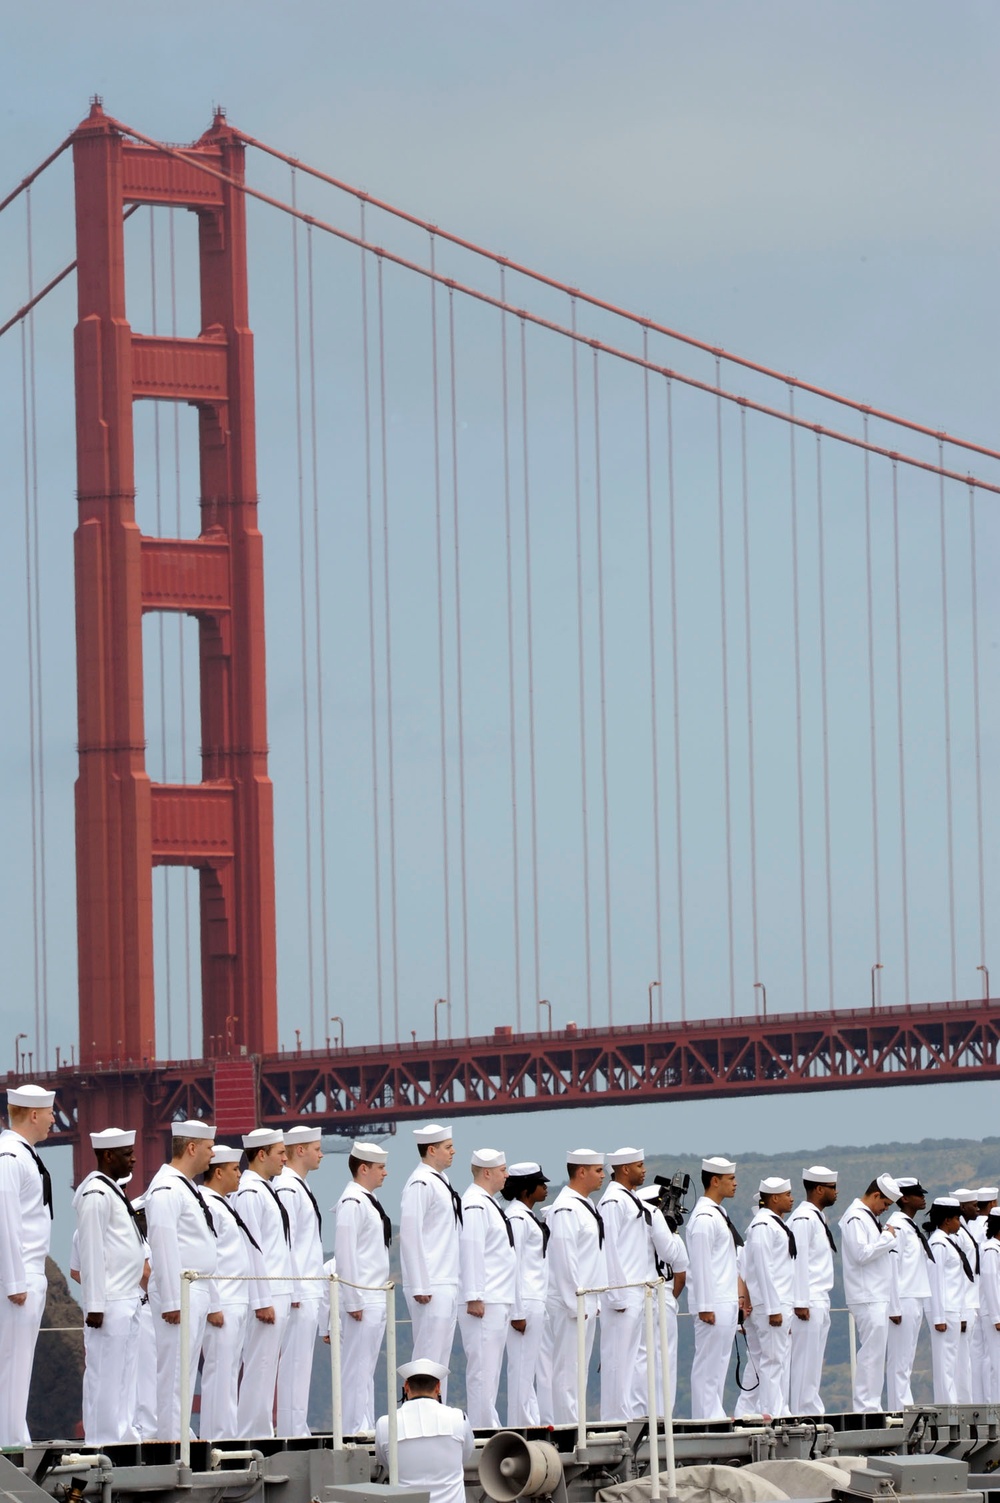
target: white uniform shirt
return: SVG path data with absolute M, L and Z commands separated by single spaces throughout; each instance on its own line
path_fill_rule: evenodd
M 599 1203 L 599 1210 L 605 1225 L 605 1249 L 608 1285 L 640 1284 L 648 1277 L 649 1259 L 649 1230 L 650 1210 L 621 1184 L 612 1180 Z M 611 1306 L 616 1307 L 642 1297 L 642 1290 L 610 1290 L 607 1297 Z
M 465 1503 L 464 1466 L 472 1459 L 475 1449 L 474 1435 L 468 1420 L 461 1410 L 439 1403 L 431 1397 L 419 1397 L 404 1403 L 398 1411 L 397 1425 L 399 1482 L 401 1486 L 429 1491 L 430 1503 Z M 376 1460 L 384 1467 L 388 1467 L 388 1415 L 377 1420 L 375 1435 Z
M 545 1247 L 549 1234 L 548 1228 L 537 1220 L 523 1202 L 516 1200 L 511 1202 L 507 1215 L 513 1234 L 517 1262 L 516 1291 L 510 1314 L 512 1320 L 525 1318 L 525 1307 L 528 1302 L 545 1301 L 548 1292 L 549 1270 Z
M 808 1200 L 803 1200 L 791 1213 L 788 1224 L 796 1239 L 798 1254 L 794 1264 L 795 1307 L 804 1308 L 812 1304 L 824 1304 L 829 1302 L 829 1294 L 834 1282 L 834 1252 L 831 1246 L 832 1235 L 824 1214 Z
M 512 1230 L 503 1211 L 493 1197 L 473 1182 L 462 1195 L 463 1222 L 460 1233 L 460 1287 L 462 1302 L 481 1301 L 491 1304 L 511 1305 L 515 1300 L 517 1263 Z
M 848 1207 L 841 1219 L 844 1290 L 848 1304 L 875 1303 L 889 1300 L 892 1286 L 891 1260 L 896 1251 L 896 1237 L 880 1225 L 873 1213 L 858 1197 Z
M 550 1238 L 547 1249 L 549 1268 L 548 1304 L 560 1307 L 575 1317 L 577 1312 L 576 1288 L 600 1287 L 607 1282 L 606 1263 L 598 1211 L 589 1200 L 567 1185 L 559 1193 L 549 1215 Z M 597 1311 L 598 1297 L 595 1293 L 586 1296 L 586 1312 L 592 1316 Z
M 374 1285 L 387 1283 L 390 1275 L 389 1249 L 386 1245 L 384 1225 L 375 1202 L 375 1196 L 353 1181 L 346 1187 L 336 1205 L 335 1264 L 339 1276 L 353 1284 Z M 367 1304 L 385 1304 L 385 1293 L 358 1290 L 341 1284 L 339 1297 L 342 1307 L 350 1312 L 360 1310 Z
M 1000 1243 L 994 1238 L 987 1238 L 982 1246 L 981 1255 L 981 1276 L 980 1280 L 981 1318 L 995 1326 L 1000 1320 Z
M 960 1246 L 958 1237 L 950 1237 L 938 1228 L 929 1239 L 936 1260 L 930 1267 L 930 1283 L 931 1289 L 929 1311 L 931 1323 L 936 1324 L 963 1318 L 966 1310 L 965 1302 L 970 1281 L 963 1263 L 963 1257 L 971 1270 L 964 1244 Z
M 87 1313 L 105 1312 L 110 1301 L 138 1298 L 145 1265 L 145 1244 L 125 1195 L 112 1180 L 94 1170 L 81 1183 L 74 1195 L 73 1206 L 77 1216 L 77 1231 L 74 1244 L 81 1284 L 83 1309 Z
M 8 1128 L 0 1133 L 0 1293 L 5 1296 L 27 1292 L 27 1274 L 44 1276 L 50 1242 L 52 1219 L 43 1201 L 43 1181 L 30 1146 L 19 1133 Z
M 652 1208 L 651 1220 L 647 1227 L 649 1259 L 646 1277 L 657 1278 L 662 1274 L 669 1279 L 671 1275 L 687 1271 L 689 1267 L 689 1256 L 684 1243 L 679 1234 L 671 1230 L 662 1212 L 657 1208 Z M 677 1305 L 672 1288 L 672 1283 L 667 1283 L 666 1296 L 668 1304 L 676 1311 Z
M 406 1292 L 413 1294 L 432 1294 L 434 1286 L 449 1285 L 457 1287 L 459 1283 L 459 1224 L 448 1177 L 421 1162 L 411 1174 L 402 1190 L 400 1224 L 400 1249 L 402 1280 Z
M 306 1180 L 287 1164 L 271 1182 L 289 1218 L 292 1257 L 298 1279 L 293 1297 L 297 1302 L 306 1301 L 323 1302 L 325 1285 L 321 1282 L 302 1282 L 308 1276 L 317 1279 L 322 1276 L 324 1262 L 319 1208 L 308 1188 Z
M 217 1250 L 216 1287 L 220 1306 L 229 1305 L 241 1306 L 250 1302 L 252 1297 L 256 1298 L 256 1286 L 246 1280 L 254 1275 L 253 1248 L 246 1234 L 239 1225 L 227 1198 L 211 1188 L 203 1188 L 202 1192 L 212 1214 L 217 1233 Z
M 738 1282 L 741 1271 L 743 1249 L 737 1250 L 731 1229 L 731 1223 L 723 1209 L 707 1196 L 702 1196 L 695 1204 L 688 1227 L 687 1246 L 690 1268 L 687 1286 L 689 1309 L 693 1315 L 715 1310 L 718 1305 L 737 1302 L 739 1293 Z
M 905 1298 L 927 1299 L 930 1295 L 930 1273 L 931 1260 L 927 1256 L 921 1234 L 914 1221 L 902 1211 L 896 1209 L 886 1223 L 897 1228 L 897 1256 L 891 1260 L 891 1271 L 893 1279 L 890 1314 L 900 1314 L 898 1300 Z
M 960 1224 L 958 1235 L 958 1239 L 973 1271 L 974 1277 L 971 1283 L 966 1279 L 965 1306 L 966 1311 L 978 1311 L 980 1305 L 979 1290 L 979 1269 L 980 1263 L 979 1244 L 973 1232 L 963 1218 Z
M 788 1234 L 780 1217 L 770 1210 L 761 1208 L 756 1213 L 747 1230 L 743 1257 L 742 1272 L 754 1310 L 771 1315 L 778 1314 L 795 1304 L 795 1266 L 798 1261 L 798 1251 L 793 1259 Z
M 236 1207 L 259 1245 L 260 1251 L 250 1250 L 255 1275 L 262 1280 L 266 1274 L 275 1281 L 261 1282 L 258 1287 L 255 1309 L 266 1308 L 277 1298 L 288 1297 L 294 1299 L 294 1266 L 290 1241 L 286 1236 L 280 1203 L 270 1184 L 250 1167 L 241 1174 L 239 1187 L 235 1194 Z
M 150 1291 L 163 1311 L 180 1310 L 181 1272 L 192 1270 L 202 1274 L 214 1275 L 217 1258 L 217 1238 L 211 1229 L 214 1225 L 207 1203 L 194 1183 L 168 1163 L 162 1166 L 154 1176 L 146 1193 L 146 1213 L 151 1266 Z M 200 1282 L 198 1288 L 208 1287 L 211 1310 L 218 1309 L 217 1294 L 212 1283 L 204 1284 Z

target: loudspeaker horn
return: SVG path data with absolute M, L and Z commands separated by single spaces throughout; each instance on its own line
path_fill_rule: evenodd
M 519 1497 L 549 1496 L 554 1493 L 562 1480 L 562 1462 L 557 1448 L 546 1442 L 528 1441 L 517 1432 L 506 1430 L 495 1434 L 484 1447 L 479 1466 L 480 1481 L 487 1495 L 497 1503 L 511 1503 Z

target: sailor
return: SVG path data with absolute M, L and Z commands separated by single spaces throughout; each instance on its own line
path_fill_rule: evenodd
M 974 1400 L 985 1403 L 987 1386 L 990 1380 L 988 1345 L 983 1321 L 978 1314 L 970 1333 L 970 1357 L 972 1389 Z M 964 1222 L 967 1230 L 976 1241 L 981 1255 L 987 1239 L 987 1218 L 989 1213 L 997 1204 L 998 1186 L 982 1186 L 975 1190 L 976 1213 Z M 981 1301 L 981 1276 L 977 1276 L 976 1283 L 977 1296 Z
M 314 1350 L 324 1304 L 322 1218 L 317 1202 L 308 1185 L 308 1176 L 318 1168 L 323 1157 L 321 1128 L 302 1125 L 284 1131 L 286 1163 L 274 1180 L 274 1188 L 288 1216 L 292 1257 L 297 1277 L 288 1326 L 279 1359 L 277 1383 L 277 1433 L 282 1436 L 309 1437 L 308 1412 Z
M 0 1133 L 0 1374 L 0 1447 L 20 1447 L 30 1443 L 26 1415 L 34 1353 L 46 1297 L 45 1261 L 49 1250 L 52 1215 L 51 1176 L 34 1149 L 46 1138 L 54 1122 L 54 1093 L 32 1083 L 7 1090 L 8 1128 Z
M 725 1419 L 724 1389 L 741 1303 L 746 1311 L 748 1300 L 741 1274 L 743 1239 L 723 1208 L 722 1202 L 735 1196 L 736 1186 L 736 1163 L 717 1156 L 702 1160 L 701 1176 L 704 1193 L 695 1204 L 688 1227 L 687 1246 L 690 1263 L 688 1278 L 688 1308 L 694 1319 L 695 1350 L 691 1378 L 692 1417 L 701 1420 Z
M 517 1266 L 515 1296 L 511 1310 L 506 1340 L 507 1362 L 507 1425 L 513 1427 L 533 1426 L 551 1422 L 551 1414 L 541 1410 L 538 1382 L 547 1320 L 548 1264 L 546 1249 L 550 1233 L 547 1224 L 536 1216 L 534 1208 L 542 1204 L 547 1196 L 548 1181 L 537 1161 L 523 1161 L 510 1166 L 500 1194 L 509 1205 L 507 1216 L 513 1235 Z M 551 1378 L 546 1382 L 543 1374 L 541 1389 L 551 1402 Z
M 975 1191 L 978 1216 L 968 1223 L 970 1231 L 975 1235 L 981 1246 L 984 1246 L 989 1234 L 987 1224 L 987 1219 L 990 1212 L 996 1208 L 1000 1189 L 996 1186 L 982 1186 Z
M 961 1188 L 951 1192 L 951 1197 L 960 1202 L 960 1220 L 957 1237 L 973 1271 L 973 1279 L 965 1286 L 965 1325 L 959 1342 L 956 1375 L 958 1402 L 965 1403 L 982 1401 L 982 1347 L 976 1333 L 979 1308 L 980 1248 L 975 1229 L 978 1218 L 978 1190 L 970 1188 Z
M 472 1427 L 462 1410 L 444 1404 L 442 1393 L 448 1374 L 444 1365 L 427 1359 L 417 1359 L 398 1367 L 397 1372 L 403 1383 L 403 1403 L 397 1415 L 398 1470 L 400 1487 L 429 1493 L 429 1503 L 465 1503 L 464 1468 L 473 1458 L 475 1445 Z M 383 1414 L 378 1420 L 375 1430 L 375 1458 L 384 1469 L 389 1465 L 388 1416 Z
M 77 1257 L 83 1302 L 85 1366 L 83 1380 L 82 1411 L 85 1441 L 90 1445 L 100 1446 L 139 1439 L 135 1423 L 141 1283 L 146 1269 L 145 1240 L 129 1198 L 118 1181 L 131 1173 L 135 1160 L 135 1131 L 110 1128 L 89 1134 L 98 1167 L 84 1178 L 72 1199 L 77 1218 Z
M 157 1335 L 157 1440 L 178 1441 L 181 1435 L 180 1388 L 181 1273 L 192 1271 L 204 1276 L 190 1282 L 189 1393 L 193 1395 L 208 1314 L 218 1314 L 218 1303 L 213 1281 L 217 1257 L 217 1237 L 211 1213 L 194 1180 L 208 1168 L 214 1147 L 215 1126 L 196 1118 L 172 1124 L 171 1159 L 154 1174 L 145 1196 L 152 1270 L 148 1291 Z
M 608 1290 L 601 1298 L 600 1343 L 601 1421 L 620 1422 L 646 1416 L 649 1400 L 643 1395 L 645 1366 L 636 1381 L 640 1350 L 644 1348 L 644 1284 L 649 1272 L 651 1211 L 635 1194 L 645 1180 L 644 1150 L 627 1146 L 606 1155 L 612 1178 L 598 1206 L 604 1224 Z
M 294 1273 L 289 1216 L 272 1183 L 284 1165 L 286 1152 L 281 1131 L 258 1127 L 241 1138 L 248 1162 L 233 1201 L 261 1251 L 253 1251 L 254 1273 L 259 1281 L 244 1346 L 244 1371 L 238 1399 L 238 1436 L 243 1439 L 271 1438 L 274 1434 L 273 1415 L 278 1362 L 287 1335 L 294 1288 Z
M 1000 1403 L 1000 1212 L 988 1211 L 985 1220 L 985 1235 L 981 1246 L 980 1311 L 980 1322 L 983 1334 L 984 1360 L 983 1374 L 986 1393 L 985 1402 L 992 1404 Z
M 897 1207 L 886 1224 L 897 1229 L 897 1256 L 890 1260 L 892 1277 L 886 1362 L 886 1393 L 888 1410 L 895 1411 L 912 1404 L 911 1375 L 918 1337 L 930 1296 L 930 1266 L 936 1258 L 927 1237 L 915 1221 L 915 1214 L 926 1207 L 926 1191 L 912 1175 L 896 1178 L 901 1192 Z
M 462 1219 L 462 1200 L 450 1183 L 447 1172 L 455 1155 L 451 1125 L 431 1124 L 413 1131 L 421 1161 L 406 1181 L 401 1196 L 400 1223 L 400 1253 L 403 1288 L 412 1323 L 413 1358 L 428 1358 L 446 1369 L 450 1359 L 458 1311 L 459 1275 L 459 1235 Z M 441 1381 L 443 1399 L 447 1397 L 447 1371 Z
M 238 1436 L 237 1402 L 239 1373 L 252 1298 L 256 1304 L 256 1286 L 251 1282 L 255 1269 L 253 1254 L 260 1249 L 232 1199 L 240 1183 L 241 1148 L 216 1145 L 201 1190 L 212 1214 L 217 1236 L 216 1286 L 218 1309 L 224 1320 L 207 1324 L 203 1344 L 203 1367 L 201 1385 L 200 1434 L 204 1440 L 234 1439 Z
M 549 1268 L 548 1311 L 552 1344 L 552 1403 L 554 1424 L 576 1423 L 578 1410 L 578 1390 L 577 1289 L 600 1289 L 606 1284 L 605 1233 L 602 1216 L 589 1197 L 600 1189 L 604 1175 L 604 1154 L 584 1148 L 567 1153 L 567 1184 L 556 1198 L 549 1217 L 550 1237 L 547 1249 Z M 584 1302 L 585 1336 L 585 1362 L 588 1368 L 594 1343 L 599 1305 L 599 1294 L 587 1292 Z
M 789 1404 L 792 1415 L 818 1416 L 825 1413 L 820 1387 L 830 1322 L 830 1294 L 834 1281 L 834 1256 L 838 1248 L 824 1212 L 836 1202 L 838 1172 L 817 1164 L 803 1171 L 804 1198 L 790 1215 L 789 1225 L 796 1239 L 798 1255 L 795 1261 L 795 1305 L 791 1333 L 791 1353 Z
M 967 1287 L 974 1279 L 973 1269 L 959 1235 L 961 1216 L 959 1201 L 954 1197 L 942 1197 L 934 1201 L 930 1209 L 930 1218 L 933 1229 L 929 1240 L 935 1261 L 930 1267 L 930 1295 L 927 1321 L 930 1325 L 934 1402 L 954 1404 L 958 1401 L 958 1373 L 960 1349 L 967 1334 Z
M 654 1185 L 637 1190 L 637 1196 L 649 1209 L 651 1214 L 647 1229 L 649 1240 L 649 1263 L 646 1277 L 651 1280 L 663 1278 L 667 1281 L 664 1299 L 666 1308 L 669 1405 L 672 1414 L 676 1389 L 678 1299 L 686 1283 L 689 1260 L 685 1244 L 658 1204 L 662 1187 Z M 645 1332 L 644 1328 L 637 1363 L 633 1376 L 633 1385 L 637 1401 L 641 1395 L 645 1404 L 646 1377 L 645 1364 Z M 658 1413 L 664 1415 L 661 1342 L 655 1339 Z
M 844 1290 L 848 1308 L 854 1319 L 858 1343 L 853 1389 L 853 1408 L 855 1412 L 881 1412 L 892 1276 L 891 1262 L 897 1247 L 896 1227 L 883 1227 L 878 1218 L 891 1205 L 899 1200 L 900 1190 L 894 1179 L 884 1172 L 871 1182 L 863 1195 L 852 1201 L 841 1218 Z
M 795 1235 L 783 1220 L 794 1206 L 790 1180 L 770 1176 L 759 1183 L 759 1207 L 747 1229 L 742 1268 L 751 1308 L 749 1319 L 756 1338 L 753 1354 L 760 1384 L 751 1398 L 748 1392 L 741 1393 L 736 1409 L 736 1416 L 759 1411 L 771 1419 L 788 1416 L 792 1321 L 796 1295 L 795 1266 L 799 1257 Z
M 390 1278 L 391 1221 L 377 1196 L 387 1174 L 387 1150 L 369 1141 L 354 1141 L 347 1163 L 351 1179 L 336 1205 L 335 1268 L 343 1282 L 340 1287 L 342 1370 L 351 1377 L 343 1387 L 343 1431 L 349 1435 L 358 1435 L 375 1429 L 374 1375 L 385 1331 L 387 1314 L 386 1295 L 381 1288 Z
M 462 1196 L 462 1224 L 460 1234 L 460 1297 L 458 1318 L 466 1357 L 466 1401 L 469 1420 L 474 1428 L 500 1428 L 496 1400 L 510 1315 L 515 1299 L 517 1264 L 513 1230 L 495 1196 L 501 1190 L 508 1174 L 504 1152 L 486 1148 L 473 1151 L 471 1162 L 472 1182 Z

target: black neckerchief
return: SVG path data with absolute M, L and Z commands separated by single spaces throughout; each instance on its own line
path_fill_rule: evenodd
M 364 1192 L 376 1210 L 382 1222 L 384 1245 L 387 1250 L 391 1246 L 392 1236 L 391 1220 L 376 1196 L 373 1192 L 366 1190 Z
M 933 1251 L 925 1234 L 917 1225 L 914 1219 L 905 1213 L 901 1213 L 909 1223 L 920 1240 L 922 1246 L 926 1256 L 930 1261 L 935 1262 Z
M 316 1217 L 320 1236 L 322 1236 L 322 1218 L 318 1204 L 307 1184 L 304 1177 L 296 1174 L 296 1179 L 299 1183 L 292 1183 L 288 1180 L 278 1185 L 276 1193 L 280 1195 L 284 1193 L 296 1193 L 299 1188 L 303 1190 L 310 1201 Z M 296 1173 L 294 1170 L 290 1170 L 290 1174 Z
M 262 1182 L 272 1196 L 281 1216 L 284 1239 L 287 1247 L 291 1245 L 290 1221 L 286 1210 L 270 1182 L 261 1176 Z
M 508 1217 L 502 1208 L 492 1196 L 488 1196 L 490 1203 L 500 1216 L 504 1225 L 509 1245 L 513 1249 L 515 1245 L 513 1231 Z
M 95 1171 L 95 1176 L 110 1187 L 115 1194 L 119 1197 L 124 1204 L 129 1217 L 139 1239 L 140 1243 L 144 1243 L 145 1239 L 138 1224 L 137 1215 L 128 1197 L 118 1184 L 100 1171 Z
M 258 1252 L 262 1251 L 258 1243 L 247 1225 L 234 1206 L 230 1204 L 228 1198 L 216 1191 L 212 1191 L 234 1220 L 239 1228 L 253 1246 Z
M 180 1181 L 195 1198 L 201 1210 L 211 1234 L 217 1238 L 217 1231 L 209 1207 L 197 1187 L 181 1171 L 175 1171 Z
M 718 1205 L 718 1209 L 724 1220 L 728 1228 L 734 1243 L 736 1250 L 744 1246 L 744 1239 L 730 1219 L 728 1215 L 721 1205 Z
M 971 1233 L 966 1230 L 966 1235 L 972 1243 L 975 1256 L 975 1273 L 977 1277 L 981 1271 L 980 1266 L 979 1247 L 978 1243 Z
M 598 1242 L 599 1250 L 603 1249 L 605 1238 L 605 1228 L 602 1216 L 599 1211 L 591 1202 L 587 1197 L 581 1196 L 577 1193 L 579 1199 L 590 1213 L 596 1219 L 598 1230 Z
M 536 1225 L 540 1229 L 542 1237 L 542 1257 L 545 1258 L 547 1254 L 547 1245 L 551 1234 L 550 1229 L 546 1222 L 539 1219 L 532 1211 L 528 1210 L 528 1214 L 530 1218 Z
M 836 1254 L 838 1250 L 833 1234 L 825 1217 L 820 1209 L 809 1202 L 809 1204 L 819 1220 L 824 1230 L 829 1245 L 832 1252 Z
M 640 1218 L 644 1219 L 647 1226 L 651 1226 L 652 1222 L 652 1217 L 651 1210 L 628 1188 L 619 1182 L 616 1182 L 619 1188 L 624 1192 L 637 1208 L 637 1219 Z
M 788 1241 L 788 1251 L 790 1259 L 796 1259 L 798 1253 L 796 1240 L 791 1228 L 786 1225 L 782 1218 L 772 1211 L 768 1211 L 768 1213 L 781 1229 L 785 1235 Z
M 445 1186 L 451 1199 L 455 1223 L 460 1226 L 463 1222 L 463 1214 L 461 1197 L 450 1183 L 440 1171 L 432 1170 Z
M 40 1175 L 42 1183 L 42 1197 L 43 1205 L 48 1211 L 51 1220 L 53 1216 L 53 1201 L 51 1179 L 50 1174 L 43 1162 L 28 1142 L 16 1134 L 33 1159 Z M 6 1153 L 2 1156 L 8 1156 L 16 1158 L 16 1154 Z
M 944 1234 L 960 1257 L 965 1275 L 970 1282 L 974 1282 L 974 1274 L 972 1268 L 966 1255 L 958 1241 L 947 1234 Z

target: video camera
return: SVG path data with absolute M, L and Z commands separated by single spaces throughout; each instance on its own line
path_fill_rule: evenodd
M 672 1231 L 677 1232 L 689 1208 L 683 1203 L 689 1191 L 691 1182 L 690 1175 L 685 1172 L 679 1172 L 668 1178 L 660 1174 L 654 1175 L 654 1183 L 660 1188 L 656 1203 Z

